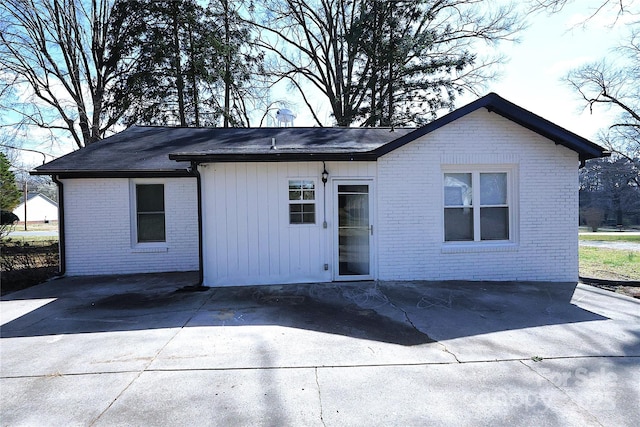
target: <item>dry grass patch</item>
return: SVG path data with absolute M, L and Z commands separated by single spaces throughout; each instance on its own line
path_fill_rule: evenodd
M 610 280 L 640 281 L 640 252 L 635 251 L 590 247 L 580 247 L 579 251 L 580 263 L 580 276 Z

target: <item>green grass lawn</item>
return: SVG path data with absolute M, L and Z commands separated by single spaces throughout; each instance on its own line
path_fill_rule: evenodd
M 591 234 L 579 234 L 579 240 L 602 241 L 621 241 L 635 243 L 640 243 L 640 235 L 616 234 L 604 234 L 595 233 Z
M 595 278 L 610 280 L 632 280 L 636 281 L 640 280 L 640 252 L 634 251 L 602 248 L 588 247 L 579 247 L 579 260 L 580 276 L 584 277 Z

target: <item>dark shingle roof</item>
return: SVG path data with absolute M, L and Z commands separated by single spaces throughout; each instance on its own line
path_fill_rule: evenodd
M 53 205 L 58 206 L 58 203 L 52 200 L 48 197 L 43 194 L 39 193 L 28 193 L 27 200 L 28 201 L 29 201 L 39 196 L 40 197 Z M 20 196 L 20 204 L 24 203 L 24 196 Z
M 367 160 L 371 161 L 474 111 L 483 108 L 500 115 L 553 141 L 577 152 L 581 161 L 607 155 L 603 148 L 500 97 L 491 93 L 418 129 L 356 128 L 189 128 L 173 127 L 132 127 L 122 132 L 36 168 L 34 174 L 46 174 L 70 177 L 113 176 L 189 176 L 188 167 L 184 162 L 275 161 L 318 160 Z M 272 149 L 272 141 L 275 137 L 276 149 Z
M 176 175 L 187 174 L 187 165 L 171 160 L 176 156 L 187 161 L 201 157 L 212 156 L 218 161 L 272 161 L 305 158 L 324 160 L 335 158 L 347 159 L 370 152 L 412 131 L 414 129 L 354 128 L 193 128 L 167 127 L 142 127 L 134 126 L 124 131 L 36 168 L 35 174 L 48 174 L 86 176 L 107 176 L 118 174 L 142 175 L 149 173 Z M 277 149 L 270 149 L 274 137 Z

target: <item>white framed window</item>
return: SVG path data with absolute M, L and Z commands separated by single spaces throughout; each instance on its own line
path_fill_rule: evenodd
M 314 180 L 302 179 L 290 179 L 288 182 L 289 219 L 289 224 L 316 224 L 316 189 Z
M 515 188 L 513 167 L 467 167 L 446 168 L 443 174 L 444 242 L 508 242 L 514 240 L 515 232 Z
M 131 185 L 132 193 L 132 237 L 135 244 L 166 243 L 165 204 L 164 183 L 159 182 L 137 181 L 133 181 Z

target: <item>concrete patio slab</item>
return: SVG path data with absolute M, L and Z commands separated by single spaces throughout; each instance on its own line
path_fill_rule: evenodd
M 55 375 L 5 378 L 3 366 L 3 378 L 0 378 L 0 388 L 2 395 L 0 422 L 3 426 L 21 427 L 46 426 L 90 426 L 131 383 L 140 374 L 136 372 L 122 373 L 73 375 Z
M 275 326 L 251 326 L 215 328 L 185 328 L 169 343 L 152 363 L 150 369 L 170 370 L 183 368 L 196 369 L 233 369 L 256 368 L 290 368 L 392 364 L 400 360 L 408 364 L 431 363 L 449 363 L 455 360 L 453 356 L 447 353 L 438 344 L 427 344 L 408 347 L 368 340 L 273 325 Z
M 326 425 L 353 426 L 372 425 L 468 425 L 490 425 L 555 426 L 578 425 L 584 426 L 599 425 L 599 420 L 586 409 L 581 407 L 562 391 L 550 384 L 545 384 L 541 378 L 519 361 L 473 363 L 458 365 L 453 370 L 451 365 L 398 366 L 318 369 L 318 383 L 321 391 L 323 419 Z M 366 408 L 354 412 L 364 401 Z
M 196 282 L 197 275 L 186 273 L 61 279 L 1 297 L 0 382 L 2 389 L 0 425 L 321 425 L 484 425 L 489 424 L 534 425 L 640 425 L 640 301 L 583 285 L 548 283 L 421 282 L 368 282 L 221 288 L 188 293 L 184 288 Z
M 202 425 L 225 426 L 261 425 L 270 426 L 320 426 L 320 406 L 314 369 L 280 370 L 269 369 L 261 370 L 203 371 L 144 372 L 118 399 L 94 426 L 131 426 L 133 420 L 144 420 L 144 426 L 187 426 Z M 150 391 L 153 396 L 153 405 L 148 400 Z M 176 394 L 176 389 L 183 391 Z
M 177 333 L 179 329 L 151 329 L 143 333 L 130 331 L 75 334 L 61 334 L 32 337 L 2 338 L 0 349 L 1 370 L 4 377 L 9 372 L 12 377 L 53 376 L 142 371 L 150 364 L 160 351 Z
M 546 382 L 560 390 L 578 406 L 586 410 L 603 425 L 632 426 L 640 425 L 640 399 L 639 395 L 640 383 L 640 360 L 636 358 L 621 358 L 593 357 L 591 358 L 574 358 L 543 360 L 540 362 L 522 361 L 526 365 Z M 549 402 L 546 406 L 553 406 L 553 402 Z

